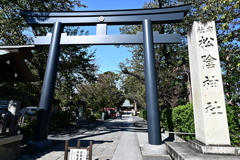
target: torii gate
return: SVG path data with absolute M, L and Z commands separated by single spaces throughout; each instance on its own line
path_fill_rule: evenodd
M 42 92 L 40 100 L 35 137 L 34 141 L 46 141 L 47 138 L 50 120 L 50 114 L 52 102 L 54 94 L 55 83 L 59 59 L 60 49 L 60 45 L 71 45 L 75 44 L 82 45 L 93 45 L 138 44 L 144 44 L 144 68 L 146 87 L 146 99 L 148 123 L 148 142 L 152 145 L 158 145 L 162 144 L 160 126 L 157 91 L 156 74 L 155 65 L 154 44 L 175 44 L 180 43 L 181 39 L 179 34 L 159 34 L 156 32 L 152 32 L 152 24 L 174 23 L 181 22 L 184 17 L 190 9 L 192 5 L 181 5 L 183 6 L 160 8 L 162 9 L 143 9 L 121 10 L 93 11 L 54 12 L 22 11 L 21 10 L 21 15 L 25 17 L 27 23 L 32 26 L 36 25 L 40 26 L 53 25 L 53 31 L 52 36 L 42 36 L 32 37 L 32 41 L 31 44 L 38 45 L 50 45 L 49 55 L 46 68 Z M 127 25 L 130 24 L 142 24 L 143 28 L 143 32 L 138 33 L 135 35 L 107 35 L 107 25 Z M 62 34 L 64 26 L 91 26 L 96 24 L 96 35 L 86 36 L 69 36 Z

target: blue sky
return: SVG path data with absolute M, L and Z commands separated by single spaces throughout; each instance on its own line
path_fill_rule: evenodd
M 99 66 L 100 64 L 99 72 L 102 73 L 107 71 L 111 71 L 116 72 L 119 70 L 118 66 L 119 62 L 124 62 L 126 58 L 131 59 L 132 55 L 131 52 L 128 52 L 129 48 L 122 47 L 118 48 L 112 45 L 95 45 L 91 47 L 91 51 L 92 50 L 98 49 L 96 51 L 96 59 Z M 148 2 L 151 0 L 98 0 L 81 0 L 81 3 L 88 6 L 88 8 L 81 8 L 77 9 L 77 11 L 96 10 L 110 10 L 129 9 L 141 9 L 144 4 L 144 2 Z M 109 35 L 114 34 L 120 34 L 119 31 L 119 27 L 121 26 L 115 26 L 113 27 L 108 27 L 108 33 Z M 84 30 L 88 30 L 90 35 L 94 35 L 96 34 L 95 27 L 84 27 Z

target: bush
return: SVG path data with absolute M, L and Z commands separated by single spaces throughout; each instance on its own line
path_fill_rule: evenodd
M 86 118 L 88 119 L 91 115 L 91 109 L 87 108 L 86 111 Z
M 98 119 L 101 119 L 102 113 L 103 112 L 99 111 L 95 113 L 95 117 Z
M 22 126 L 18 126 L 18 130 L 19 128 L 21 135 L 22 133 L 25 138 L 28 137 L 32 137 L 35 131 L 36 127 L 36 117 L 26 117 L 25 119 L 26 125 Z
M 179 106 L 173 109 L 172 114 L 172 120 L 174 128 L 174 131 L 177 132 L 194 133 L 195 133 L 194 124 L 193 106 L 192 104 L 188 103 L 189 104 Z M 195 136 L 193 135 L 180 135 L 183 139 L 188 140 L 195 139 Z
M 170 127 L 173 127 L 174 132 L 178 132 L 195 133 L 194 125 L 193 106 L 192 104 L 187 104 L 185 105 L 179 106 L 173 109 L 164 109 L 161 114 L 161 123 L 163 127 L 169 131 L 172 131 Z M 229 130 L 229 134 L 232 135 L 240 136 L 240 120 L 239 115 L 240 117 L 240 107 L 236 106 L 232 106 L 228 104 L 226 104 L 226 108 L 228 121 Z M 231 145 L 236 146 L 240 146 L 240 138 L 238 137 L 230 137 L 231 141 Z M 180 137 L 186 140 L 194 139 L 196 138 L 192 135 L 180 135 Z
M 98 119 L 102 119 L 102 113 L 104 112 L 105 114 L 104 118 L 108 118 L 109 116 L 108 117 L 108 112 L 106 111 L 99 111 L 95 114 L 95 117 Z
M 50 129 L 54 129 L 66 127 L 66 126 L 70 125 L 70 122 L 75 120 L 68 111 L 60 111 L 56 114 L 52 114 L 51 117 Z
M 87 121 L 96 121 L 96 117 L 94 115 L 90 115 L 92 116 L 87 117 Z
M 228 121 L 229 130 L 229 134 L 232 135 L 240 136 L 240 122 L 239 118 L 240 112 L 240 107 L 236 106 L 232 106 L 228 104 L 226 104 L 227 115 Z M 240 138 L 238 137 L 230 137 L 231 141 L 231 145 L 236 146 L 240 146 Z
M 142 112 L 141 110 L 139 116 L 144 119 L 147 120 L 147 111 L 146 110 L 142 110 Z
M 161 124 L 160 125 L 168 131 L 173 131 L 173 127 L 172 116 L 172 109 L 167 108 L 163 110 L 162 111 L 160 114 L 161 115 L 160 120 Z

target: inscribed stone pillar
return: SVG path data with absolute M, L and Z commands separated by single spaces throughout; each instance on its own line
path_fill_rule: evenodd
M 194 118 L 196 138 L 198 141 L 202 142 L 206 145 L 230 145 L 230 142 L 225 103 L 223 89 L 219 56 L 218 51 L 217 39 L 216 35 L 215 24 L 212 20 L 208 22 L 194 22 L 192 27 L 188 34 L 188 42 L 189 56 L 192 88 L 193 98 Z

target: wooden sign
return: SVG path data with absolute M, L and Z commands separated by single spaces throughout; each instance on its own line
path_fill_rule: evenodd
M 70 149 L 70 156 L 69 160 L 86 160 L 87 153 L 87 149 Z

